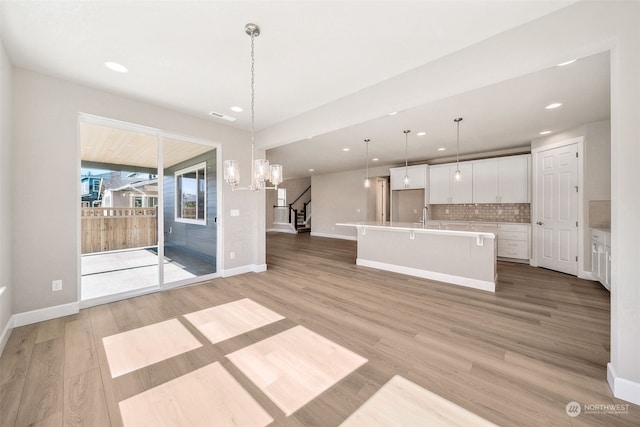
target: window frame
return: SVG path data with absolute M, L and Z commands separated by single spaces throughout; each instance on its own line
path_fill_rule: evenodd
M 174 188 L 175 198 L 174 221 L 178 223 L 183 223 L 207 226 L 207 162 L 205 161 L 179 170 L 174 172 Z M 196 219 L 184 218 L 178 215 L 182 210 L 182 187 L 178 185 L 179 176 L 180 177 L 192 172 L 196 172 Z M 198 205 L 200 189 L 198 188 L 199 184 L 198 172 L 203 169 L 203 180 L 204 184 L 203 195 L 203 218 L 201 219 L 197 218 L 200 210 Z

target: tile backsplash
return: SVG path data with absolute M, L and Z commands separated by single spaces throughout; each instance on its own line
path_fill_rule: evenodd
M 434 220 L 476 221 L 501 222 L 530 223 L 531 220 L 530 203 L 520 203 L 518 204 L 464 204 L 442 205 L 429 205 L 430 215 L 429 219 Z

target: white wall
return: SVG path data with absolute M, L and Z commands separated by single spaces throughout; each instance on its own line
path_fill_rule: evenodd
M 589 201 L 594 200 L 611 200 L 611 124 L 609 120 L 586 124 L 545 137 L 532 140 L 532 149 L 538 148 L 582 136 L 584 137 L 584 179 L 583 198 L 581 226 L 584 242 L 582 255 L 584 262 L 585 271 L 591 271 L 591 254 L 589 220 Z
M 13 283 L 11 279 L 11 267 L 12 263 L 11 248 L 10 196 L 11 160 L 12 115 L 12 67 L 0 40 L 0 353 L 3 347 L 3 334 L 7 326 L 12 314 L 11 304 Z
M 13 261 L 12 282 L 21 284 L 13 289 L 13 313 L 20 313 L 79 301 L 78 274 L 79 169 L 78 114 L 81 112 L 151 127 L 221 143 L 223 159 L 234 158 L 240 160 L 244 184 L 250 167 L 249 139 L 246 132 L 162 108 L 22 69 L 14 69 L 13 80 L 14 95 L 12 161 L 13 171 L 21 171 L 20 177 L 12 177 L 12 203 Z M 224 269 L 265 263 L 264 224 L 264 194 L 244 192 L 233 192 L 224 184 L 219 219 L 223 223 Z M 63 279 L 63 290 L 54 294 L 50 291 L 53 279 Z M 47 185 L 25 188 L 25 175 L 32 181 Z M 229 217 L 230 209 L 239 209 L 240 217 Z M 235 251 L 235 260 L 229 259 L 229 251 Z
M 375 190 L 373 186 L 368 189 L 364 188 L 365 170 L 359 170 L 329 174 L 315 175 L 311 177 L 313 212 L 311 235 L 352 239 L 356 239 L 356 230 L 352 227 L 339 227 L 334 224 L 341 222 L 367 221 L 369 205 L 368 199 L 375 196 Z M 389 167 L 382 167 L 369 168 L 369 176 L 389 176 Z

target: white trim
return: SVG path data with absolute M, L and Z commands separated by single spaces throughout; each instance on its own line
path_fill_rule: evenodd
M 266 232 L 277 232 L 291 234 L 298 234 L 296 230 L 289 229 L 271 228 L 270 229 L 266 229 Z
M 495 292 L 495 282 L 486 281 L 458 276 L 442 273 L 385 263 L 357 258 L 356 265 L 404 274 L 422 278 L 434 280 L 491 292 Z
M 347 240 L 356 241 L 357 241 L 357 237 L 355 236 L 350 236 L 335 234 L 313 232 L 313 230 L 310 234 L 311 236 L 318 237 L 330 238 Z
M 640 383 L 636 382 L 617 376 L 616 372 L 611 362 L 607 363 L 607 381 L 613 393 L 614 397 L 624 400 L 637 405 L 640 405 Z
M 7 343 L 14 325 L 14 318 L 12 315 L 8 320 L 6 325 L 2 333 L 2 335 L 0 335 L 0 356 L 1 356 Z
M 221 277 L 224 278 L 242 274 L 254 272 L 257 273 L 263 272 L 267 270 L 267 264 L 250 264 L 248 265 L 221 270 Z
M 206 161 L 178 170 L 174 172 L 174 194 L 175 198 L 174 203 L 175 204 L 174 211 L 174 222 L 202 225 L 207 226 L 207 215 L 208 211 L 207 206 L 207 195 L 208 191 L 207 176 L 207 162 Z M 180 217 L 178 217 L 179 209 L 183 207 L 180 201 L 182 194 L 179 195 L 177 191 L 178 187 L 177 183 L 179 175 L 183 175 L 189 172 L 196 171 L 196 177 L 200 169 L 204 170 L 204 180 L 205 184 L 204 195 L 204 219 L 191 219 Z M 198 211 L 198 195 L 199 192 L 198 183 L 196 179 L 196 218 Z
M 14 327 L 18 327 L 44 321 L 79 313 L 79 303 L 75 302 L 71 303 L 60 305 L 14 314 L 12 317 Z

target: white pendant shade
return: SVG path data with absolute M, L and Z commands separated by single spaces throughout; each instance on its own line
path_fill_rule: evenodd
M 224 179 L 226 183 L 232 186 L 237 186 L 239 183 L 239 162 L 236 160 L 224 160 Z
M 275 186 L 279 185 L 283 180 L 283 166 L 280 164 L 272 164 L 270 167 L 270 179 L 271 183 Z
M 256 184 L 260 184 L 263 185 L 266 181 L 270 179 L 270 174 L 269 161 L 265 159 L 255 159 L 255 165 L 254 174 Z

